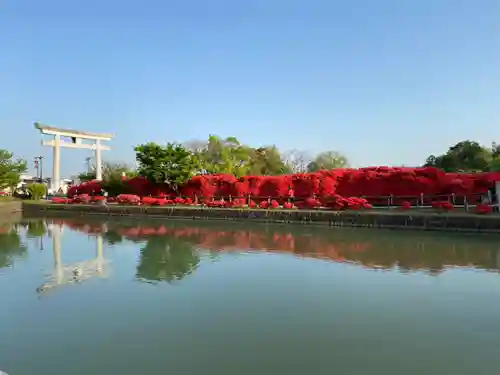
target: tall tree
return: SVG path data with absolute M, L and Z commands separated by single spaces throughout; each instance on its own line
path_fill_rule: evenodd
M 289 173 L 291 170 L 283 161 L 279 151 L 275 146 L 266 146 L 258 148 L 253 148 L 240 142 L 236 137 L 230 137 L 222 138 L 211 134 L 203 146 L 200 141 L 192 141 L 185 143 L 187 147 L 199 157 L 201 169 L 204 173 L 213 174 L 225 173 L 234 175 L 238 177 L 251 174 L 262 175 L 273 175 L 285 173 Z
M 234 175 L 238 177 L 248 174 L 251 155 L 251 148 L 240 143 L 236 137 L 228 137 L 224 139 L 214 135 L 210 135 L 204 146 L 200 147 L 199 143 L 191 143 L 190 147 L 195 150 L 195 153 L 200 161 L 201 168 L 205 173 L 212 174 L 225 173 Z
M 4 149 L 0 149 L 0 190 L 7 188 L 11 188 L 12 191 L 17 185 L 20 181 L 20 175 L 27 170 L 27 164 L 25 160 L 19 158 L 14 160 L 13 158 L 13 154 Z
M 200 171 L 199 164 L 197 157 L 183 146 L 177 143 L 167 143 L 166 147 L 153 143 L 148 143 L 135 147 L 136 159 L 139 165 L 138 171 L 140 175 L 145 177 L 152 182 L 159 183 L 169 183 L 175 190 Z
M 249 172 L 256 175 L 278 175 L 282 174 L 291 173 L 291 168 L 284 162 L 280 153 L 276 146 L 267 146 L 258 148 L 253 151 L 252 156 L 250 161 L 250 165 Z
M 430 155 L 425 162 L 425 166 L 430 166 L 442 169 L 447 172 L 471 172 L 488 171 L 493 158 L 493 151 L 482 146 L 478 142 L 466 140 L 458 143 L 450 147 L 446 153 L 438 156 Z
M 318 154 L 307 166 L 308 172 L 315 172 L 321 170 L 328 170 L 340 168 L 347 168 L 349 165 L 348 159 L 343 155 L 336 151 L 326 151 Z

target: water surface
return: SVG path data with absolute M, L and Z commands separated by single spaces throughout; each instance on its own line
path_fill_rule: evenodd
M 53 375 L 166 374 L 196 375 L 355 374 L 493 374 L 497 372 L 500 343 L 500 236 L 437 234 L 356 229 L 338 229 L 211 223 L 144 221 L 26 220 L 18 225 L 0 225 L 0 368 L 12 375 L 49 374 Z

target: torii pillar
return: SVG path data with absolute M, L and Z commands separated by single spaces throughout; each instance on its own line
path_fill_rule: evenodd
M 52 185 L 52 189 L 56 191 L 60 189 L 60 147 L 74 148 L 79 149 L 89 149 L 94 150 L 95 154 L 96 168 L 96 180 L 102 180 L 102 158 L 101 151 L 106 151 L 112 149 L 108 146 L 102 145 L 100 141 L 109 141 L 114 137 L 110 134 L 92 133 L 66 129 L 57 128 L 40 124 L 41 123 L 35 123 L 34 125 L 42 134 L 54 136 L 54 139 L 50 141 L 42 141 L 42 146 L 48 146 L 53 148 L 53 162 Z M 70 138 L 71 142 L 63 140 L 60 137 Z M 89 142 L 91 143 L 85 143 L 84 141 Z

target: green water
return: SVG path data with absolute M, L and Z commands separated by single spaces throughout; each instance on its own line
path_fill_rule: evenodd
M 0 224 L 0 369 L 11 375 L 165 375 L 239 375 L 416 374 L 485 375 L 498 373 L 500 346 L 500 237 L 492 236 L 268 226 L 219 223 L 167 222 L 33 220 L 14 225 Z

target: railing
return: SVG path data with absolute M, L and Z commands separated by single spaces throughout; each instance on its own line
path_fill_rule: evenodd
M 468 211 L 476 208 L 478 204 L 488 205 L 498 211 L 499 205 L 493 198 L 490 192 L 486 194 L 477 193 L 465 195 L 448 194 L 434 195 L 404 196 L 396 196 L 392 195 L 386 196 L 364 196 L 358 197 L 365 199 L 374 207 L 378 209 L 387 209 L 400 208 L 404 202 L 408 202 L 411 208 L 424 209 L 432 208 L 434 202 L 447 202 L 451 204 L 456 208 Z M 275 200 L 282 204 L 285 202 L 296 203 L 303 203 L 309 198 L 316 198 L 321 199 L 321 197 L 315 196 L 306 198 L 304 197 L 291 197 L 281 196 L 277 197 L 269 196 L 253 196 L 251 195 L 243 196 L 221 195 L 209 197 L 205 197 L 196 195 L 192 196 L 182 196 L 178 195 L 162 196 L 150 196 L 148 197 L 160 199 L 173 199 L 177 198 L 190 199 L 195 203 L 200 204 L 218 201 L 222 201 L 231 202 L 237 199 L 244 200 L 246 205 L 253 201 L 257 203 L 264 201 L 270 201 Z

